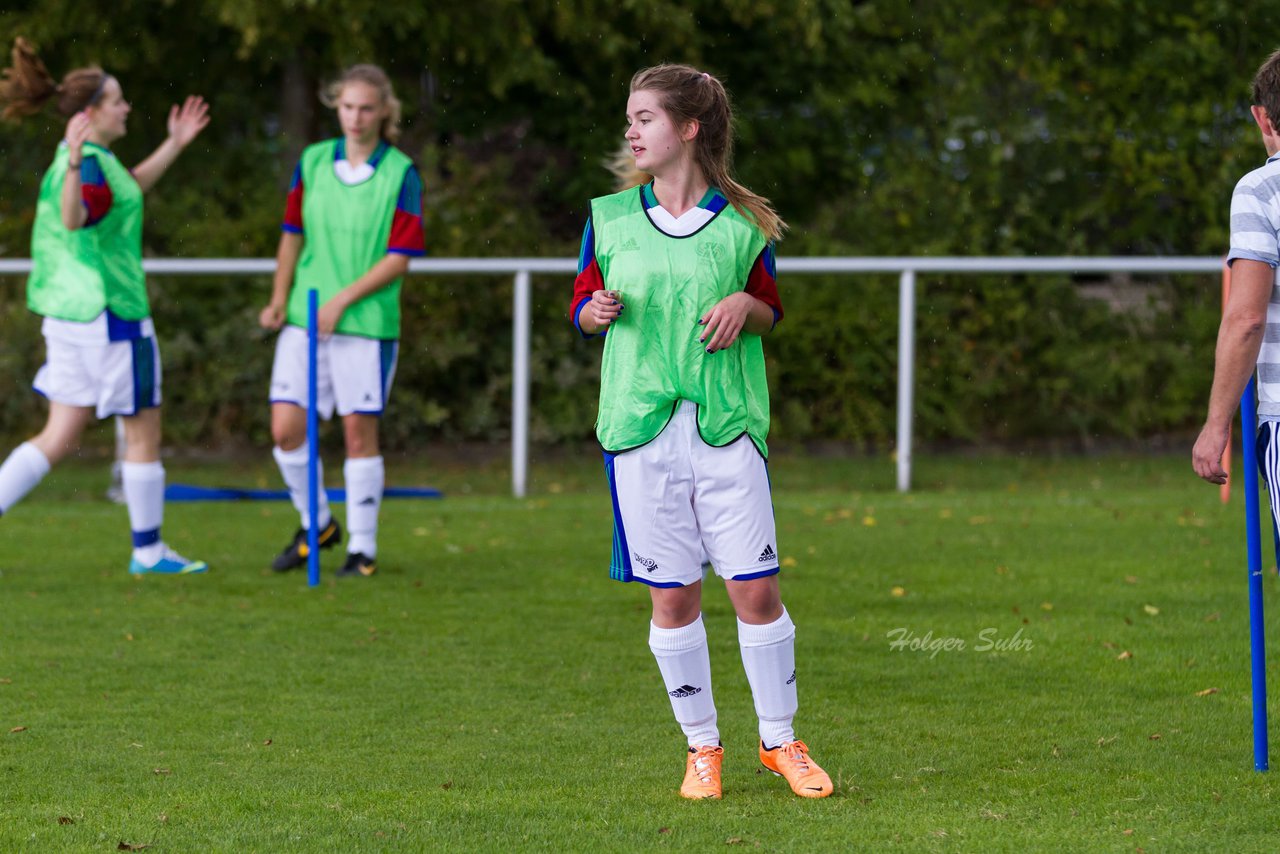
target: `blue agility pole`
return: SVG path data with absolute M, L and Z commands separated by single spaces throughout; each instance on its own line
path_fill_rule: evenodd
M 1266 696 L 1265 649 L 1261 539 L 1259 516 L 1259 471 L 1256 446 L 1257 421 L 1254 380 L 1251 379 L 1241 399 L 1243 461 L 1249 594 L 1254 752 L 1255 771 L 1267 771 L 1269 767 Z
M 307 430 L 308 454 L 308 494 L 309 524 L 307 537 L 308 543 L 308 585 L 313 588 L 320 584 L 318 507 L 319 501 L 319 457 L 317 371 L 318 335 L 318 291 L 313 288 L 308 291 L 308 385 Z

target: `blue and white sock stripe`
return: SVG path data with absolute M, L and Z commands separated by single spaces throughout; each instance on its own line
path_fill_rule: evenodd
M 160 529 L 157 528 L 145 531 L 132 531 L 132 539 L 134 548 L 143 548 L 154 544 L 160 542 Z
M 631 567 L 630 556 L 621 515 L 615 477 L 614 461 L 616 456 L 605 453 L 604 457 L 606 474 L 609 485 L 614 517 L 613 551 L 610 568 L 610 577 L 615 580 L 626 582 L 634 580 Z

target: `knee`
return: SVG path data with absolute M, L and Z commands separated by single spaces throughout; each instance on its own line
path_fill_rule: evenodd
M 301 446 L 305 440 L 305 435 L 304 433 L 273 425 L 271 433 L 273 442 L 275 446 L 286 452 L 295 450 Z

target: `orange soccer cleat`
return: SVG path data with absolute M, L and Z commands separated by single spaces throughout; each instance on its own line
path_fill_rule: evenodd
M 685 777 L 680 790 L 681 797 L 692 799 L 718 799 L 722 798 L 721 769 L 724 751 L 721 746 L 689 747 Z
M 829 796 L 834 789 L 830 776 L 809 757 L 807 746 L 799 740 L 785 743 L 778 747 L 767 749 L 762 742 L 759 751 L 760 760 L 766 769 L 785 778 L 796 795 L 808 798 L 821 798 Z

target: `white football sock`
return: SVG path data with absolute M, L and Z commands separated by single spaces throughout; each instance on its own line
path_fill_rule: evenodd
M 377 546 L 376 542 L 380 505 L 382 500 L 385 478 L 384 460 L 381 456 L 365 458 L 348 458 L 343 466 L 346 491 L 348 537 L 348 553 L 361 553 L 371 558 L 376 556 Z
M 37 485 L 50 470 L 50 463 L 43 453 L 35 446 L 29 442 L 22 442 L 8 457 L 0 468 L 0 514 L 7 512 L 32 489 Z
M 122 484 L 133 537 L 133 556 L 141 563 L 148 566 L 154 565 L 162 556 L 164 548 L 160 533 L 163 520 L 164 502 L 165 472 L 162 463 L 158 461 L 143 463 L 124 461 L 121 466 Z
M 308 469 L 308 444 L 305 442 L 290 452 L 277 447 L 273 448 L 273 455 L 278 465 L 294 506 L 301 516 L 301 525 L 305 530 L 310 528 Z M 317 474 L 319 483 L 318 514 L 319 527 L 322 531 L 330 522 L 330 511 L 324 484 L 322 460 L 317 459 Z
M 762 625 L 751 625 L 738 620 L 739 637 L 742 660 L 752 692 L 755 707 L 759 720 L 759 732 L 766 747 L 773 748 L 787 742 L 794 741 L 793 720 L 798 707 L 794 649 L 795 627 L 784 607 L 781 617 L 773 623 Z
M 680 725 L 691 747 L 718 745 L 720 740 L 713 697 L 708 645 L 702 615 L 685 627 L 670 629 L 660 628 L 651 623 L 649 645 L 656 659 L 677 721 Z

